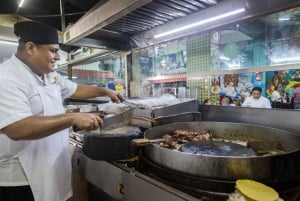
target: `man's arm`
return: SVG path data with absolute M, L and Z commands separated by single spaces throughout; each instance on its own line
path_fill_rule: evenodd
M 48 136 L 54 133 L 74 125 L 80 129 L 91 130 L 97 129 L 103 123 L 101 118 L 95 114 L 89 113 L 69 113 L 65 114 L 50 116 L 30 116 L 9 125 L 0 130 L 10 138 L 14 140 L 29 140 L 36 139 Z
M 111 98 L 112 102 L 114 102 L 118 103 L 123 101 L 124 100 L 122 96 L 117 92 L 110 89 L 104 87 L 100 87 L 92 86 L 88 85 L 78 84 L 77 88 L 74 94 L 71 96 L 72 98 L 85 99 L 93 98 L 101 96 L 107 96 Z

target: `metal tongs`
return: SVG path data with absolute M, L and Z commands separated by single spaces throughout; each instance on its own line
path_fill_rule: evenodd
M 131 108 L 144 108 L 139 104 L 135 104 L 137 103 L 130 102 L 126 100 L 125 100 L 123 101 L 122 102 L 122 103 L 130 107 Z

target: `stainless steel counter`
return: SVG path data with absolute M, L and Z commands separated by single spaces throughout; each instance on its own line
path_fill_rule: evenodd
M 79 148 L 77 147 L 75 153 L 76 153 L 73 157 L 73 161 L 76 161 L 76 167 L 74 167 L 87 181 L 91 183 L 99 189 L 101 189 L 110 199 L 108 200 L 125 201 L 195 201 L 199 200 L 199 199 L 185 193 L 167 185 L 130 168 L 123 165 L 118 165 L 116 162 L 115 164 L 104 161 L 99 161 L 93 160 L 83 155 Z
M 161 182 L 160 181 L 132 168 L 129 168 L 117 162 L 96 161 L 89 158 L 82 153 L 80 145 L 75 145 L 75 151 L 73 157 L 73 165 L 75 170 L 85 179 L 99 190 L 100 190 L 107 196 L 101 200 L 106 201 L 187 201 L 191 201 L 202 200 L 204 199 L 194 197 L 190 194 L 184 192 Z M 300 111 L 296 110 L 268 109 L 264 109 L 237 107 L 207 106 L 202 105 L 199 109 L 202 121 L 238 122 L 240 123 L 253 124 L 286 130 L 300 135 L 299 120 Z M 90 199 L 90 201 L 99 200 L 99 199 Z

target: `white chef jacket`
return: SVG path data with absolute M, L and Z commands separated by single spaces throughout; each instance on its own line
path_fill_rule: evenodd
M 0 129 L 1 129 L 17 121 L 33 115 L 42 115 L 44 110 L 39 96 L 37 91 L 37 87 L 58 82 L 61 88 L 61 94 L 63 99 L 71 96 L 76 90 L 77 84 L 70 81 L 64 78 L 56 72 L 52 72 L 44 76 L 44 81 L 40 79 L 37 75 L 32 72 L 30 68 L 13 55 L 11 58 L 0 65 Z M 11 140 L 4 134 L 0 132 L 0 186 L 16 186 L 29 185 L 24 171 L 19 160 L 16 156 L 18 153 L 22 152 L 27 143 L 34 143 L 34 140 L 25 140 L 15 141 Z
M 254 99 L 251 95 L 250 97 L 247 97 L 243 103 L 242 106 L 248 107 L 263 108 L 271 108 L 271 105 L 269 99 L 266 98 L 262 96 L 258 99 Z

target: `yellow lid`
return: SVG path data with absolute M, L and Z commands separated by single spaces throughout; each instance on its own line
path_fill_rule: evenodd
M 244 195 L 252 200 L 257 201 L 276 201 L 279 199 L 279 195 L 278 194 L 274 189 L 263 184 L 252 180 L 237 180 L 236 183 L 236 188 Z

